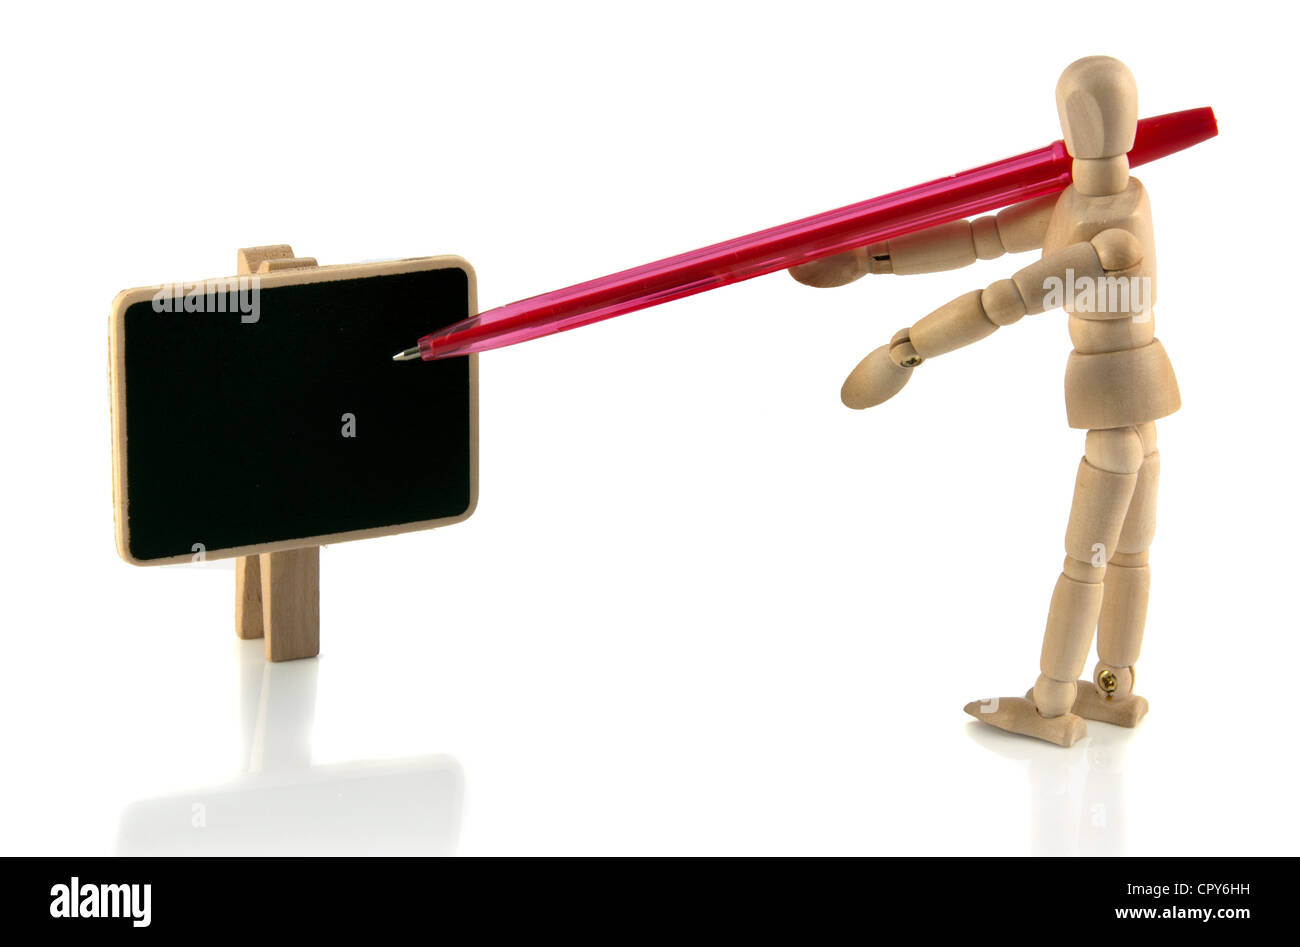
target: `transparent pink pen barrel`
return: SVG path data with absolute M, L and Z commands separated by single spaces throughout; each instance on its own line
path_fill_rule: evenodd
M 875 242 L 1061 190 L 1070 184 L 1071 160 L 1062 141 L 1043 148 L 889 194 L 503 306 L 421 338 L 419 343 L 422 359 L 443 358 L 483 351 L 578 327 L 765 274 Z M 1212 137 L 1218 132 L 1211 108 L 1201 108 L 1140 120 L 1129 164 L 1135 167 Z

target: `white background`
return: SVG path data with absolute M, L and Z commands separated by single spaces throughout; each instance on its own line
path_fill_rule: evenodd
M 1289 29 L 1250 4 L 1076 6 L 692 3 L 391 5 L 18 5 L 6 10 L 3 92 L 4 440 L 3 645 L 0 674 L 0 852 L 45 854 L 150 851 L 422 851 L 492 853 L 1295 853 L 1295 293 L 1295 64 Z M 1021 693 L 1033 682 L 1083 434 L 1065 426 L 1061 377 L 1070 345 L 1061 313 L 1043 314 L 924 367 L 894 402 L 862 414 L 838 403 L 841 379 L 865 353 L 946 300 L 1030 262 L 1014 256 L 931 277 L 870 277 L 840 290 L 810 290 L 781 273 L 481 358 L 481 504 L 471 521 L 446 530 L 333 546 L 322 552 L 322 656 L 263 670 L 259 644 L 235 642 L 230 564 L 134 569 L 114 554 L 105 331 L 109 302 L 121 288 L 233 273 L 236 247 L 283 242 L 326 263 L 453 252 L 473 262 L 486 308 L 1035 148 L 1059 137 L 1052 88 L 1065 64 L 1095 52 L 1123 58 L 1138 77 L 1142 115 L 1213 104 L 1222 136 L 1137 172 L 1151 193 L 1161 265 L 1157 326 L 1182 383 L 1183 411 L 1159 424 L 1163 467 L 1152 601 L 1139 681 L 1152 713 L 1133 733 L 1094 723 L 1088 740 L 1068 751 L 983 728 L 961 712 L 970 699 Z

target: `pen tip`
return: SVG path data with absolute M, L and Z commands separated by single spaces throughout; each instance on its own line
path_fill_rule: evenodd
M 416 359 L 420 357 L 420 350 L 418 345 L 404 350 L 392 356 L 392 361 L 407 361 Z

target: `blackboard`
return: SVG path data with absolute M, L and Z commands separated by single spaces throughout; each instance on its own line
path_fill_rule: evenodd
M 457 522 L 471 514 L 477 495 L 477 398 L 475 357 L 395 364 L 390 357 L 430 330 L 458 321 L 476 310 L 474 276 L 468 264 L 454 256 L 318 268 L 126 291 L 114 303 L 110 332 L 116 515 L 119 553 L 131 563 L 150 564 L 220 558 L 394 533 Z

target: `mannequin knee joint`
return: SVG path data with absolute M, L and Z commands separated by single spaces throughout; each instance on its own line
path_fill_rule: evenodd
M 1128 427 L 1089 431 L 1086 436 L 1085 455 L 1089 464 L 1099 469 L 1115 473 L 1125 474 L 1136 473 L 1140 469 L 1144 455 L 1143 441 L 1135 428 Z

